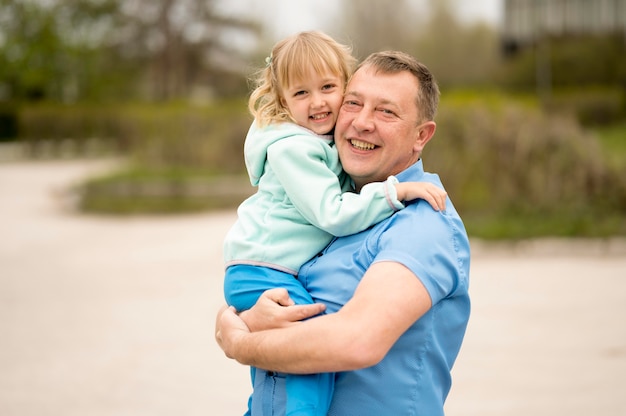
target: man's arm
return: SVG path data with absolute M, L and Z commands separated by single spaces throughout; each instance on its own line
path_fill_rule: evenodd
M 281 372 L 296 373 L 334 372 L 364 368 L 378 363 L 402 334 L 431 307 L 431 299 L 422 283 L 409 269 L 396 262 L 379 262 L 370 267 L 359 284 L 352 299 L 336 313 L 322 316 L 282 328 L 250 333 L 247 327 L 232 311 L 226 311 L 218 317 L 216 338 L 228 356 L 244 364 Z

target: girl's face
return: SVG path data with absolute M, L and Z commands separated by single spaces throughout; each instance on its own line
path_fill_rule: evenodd
M 297 124 L 319 134 L 328 134 L 333 130 L 343 99 L 344 86 L 342 77 L 329 73 L 319 74 L 312 72 L 301 80 L 291 80 L 290 84 L 283 90 L 284 96 L 282 103 L 288 110 L 291 116 Z

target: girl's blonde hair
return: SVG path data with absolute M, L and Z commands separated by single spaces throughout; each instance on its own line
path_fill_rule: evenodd
M 274 46 L 270 55 L 266 60 L 266 67 L 258 71 L 252 81 L 254 89 L 251 94 L 248 104 L 249 110 L 256 119 L 257 123 L 262 126 L 276 122 L 293 121 L 287 108 L 282 104 L 283 92 L 292 82 L 305 79 L 312 71 L 322 74 L 328 71 L 342 79 L 344 88 L 355 67 L 356 60 L 351 54 L 351 48 L 339 43 L 329 36 L 319 31 L 306 31 L 295 34 L 280 41 Z

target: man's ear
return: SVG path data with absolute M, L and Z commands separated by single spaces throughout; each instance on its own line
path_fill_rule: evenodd
M 436 130 L 436 123 L 433 121 L 427 121 L 416 128 L 418 129 L 415 144 L 414 146 L 416 151 L 420 153 L 433 136 Z

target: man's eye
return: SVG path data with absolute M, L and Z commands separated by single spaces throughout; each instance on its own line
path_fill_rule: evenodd
M 348 101 L 344 101 L 342 105 L 342 109 L 345 111 L 354 112 L 360 111 L 360 106 L 359 102 L 355 101 L 347 100 Z

